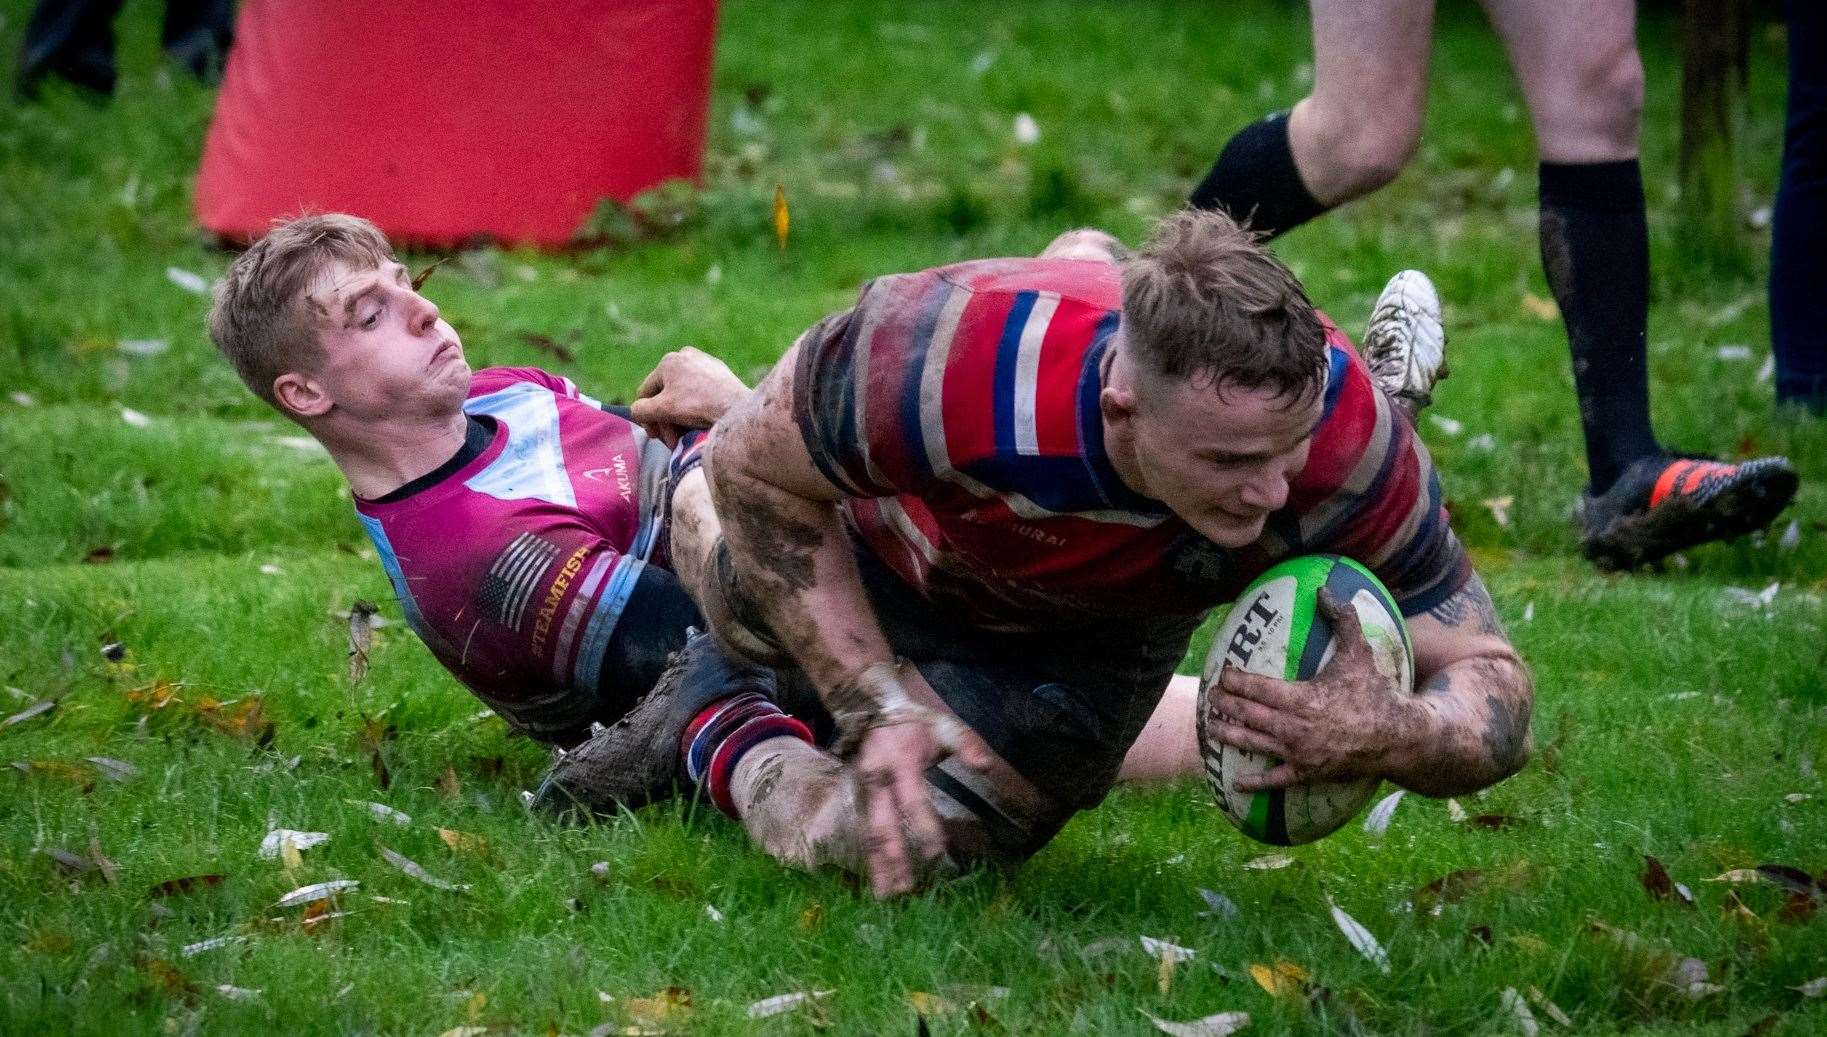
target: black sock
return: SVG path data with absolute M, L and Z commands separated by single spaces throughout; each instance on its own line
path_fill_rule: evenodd
M 1660 451 L 1649 419 L 1646 344 L 1648 277 L 1648 248 L 1644 198 L 1639 163 L 1635 160 L 1572 164 L 1543 162 L 1540 166 L 1540 247 L 1547 280 L 1565 321 L 1587 450 L 1591 493 L 1603 494 L 1630 463 Z
M 1189 204 L 1200 209 L 1220 209 L 1271 239 L 1325 212 L 1329 208 L 1313 198 L 1300 177 L 1289 143 L 1288 112 L 1275 113 L 1242 129 L 1231 138 L 1209 172 L 1189 197 Z

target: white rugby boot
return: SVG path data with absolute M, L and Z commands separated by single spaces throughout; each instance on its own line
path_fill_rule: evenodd
M 1401 403 L 1412 419 L 1431 402 L 1433 386 L 1448 375 L 1444 354 L 1446 340 L 1438 294 L 1429 277 L 1417 270 L 1405 270 L 1392 277 L 1376 301 L 1362 341 L 1362 353 L 1374 381 L 1389 396 Z

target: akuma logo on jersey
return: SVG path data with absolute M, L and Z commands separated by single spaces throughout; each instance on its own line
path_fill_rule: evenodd
M 617 454 L 611 466 L 595 468 L 581 472 L 584 477 L 593 481 L 604 482 L 614 481 L 623 501 L 631 501 L 633 497 L 633 485 L 628 469 L 626 454 Z

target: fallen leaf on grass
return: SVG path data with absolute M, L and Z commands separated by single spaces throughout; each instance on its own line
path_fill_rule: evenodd
M 207 939 L 183 946 L 180 950 L 180 956 L 187 958 L 221 948 L 246 942 L 250 938 L 245 935 L 226 935 Z
M 263 745 L 271 741 L 275 724 L 266 714 L 261 696 L 249 695 L 242 699 L 221 703 L 206 695 L 195 703 L 196 715 L 211 727 L 226 734 L 257 745 Z
M 1164 1020 L 1138 1008 L 1158 1030 L 1174 1037 L 1225 1037 L 1250 1025 L 1251 1017 L 1247 1012 L 1225 1012 L 1186 1022 Z
M 625 1012 L 633 1022 L 662 1027 L 682 1024 L 689 1018 L 692 1008 L 692 996 L 690 990 L 684 987 L 672 986 L 663 989 L 650 997 L 629 998 L 623 1003 Z
M 1693 1001 L 1722 992 L 1727 989 L 1721 985 L 1709 982 L 1709 968 L 1700 958 L 1684 957 L 1669 972 L 1667 979 L 1679 991 Z
M 1386 832 L 1393 818 L 1394 813 L 1405 793 L 1403 790 L 1398 790 L 1381 799 L 1367 815 L 1363 825 L 1363 830 L 1370 835 L 1381 835 Z
M 834 992 L 830 990 L 791 992 L 754 1001 L 747 1006 L 746 1013 L 748 1019 L 762 1019 L 787 1013 L 798 1009 L 807 1004 L 829 996 Z
M 159 355 L 169 351 L 171 344 L 169 340 L 157 339 L 122 339 L 117 344 L 117 348 L 122 352 L 132 356 L 143 357 L 150 357 Z
M 1127 937 L 1107 937 L 1095 941 L 1084 946 L 1080 951 L 1080 957 L 1088 963 L 1096 959 L 1118 952 L 1130 952 L 1136 945 Z
M 376 605 L 364 599 L 357 599 L 351 606 L 348 621 L 348 677 L 351 684 L 359 684 L 367 674 L 374 629 L 371 622 L 378 610 Z
M 948 1014 L 958 1010 L 958 1006 L 940 995 L 922 991 L 909 991 L 906 996 L 909 1003 L 914 1009 L 917 1015 L 922 1017 Z
M 467 884 L 458 884 L 436 878 L 415 862 L 396 852 L 383 846 L 379 849 L 383 858 L 407 875 L 425 884 L 447 892 L 467 892 L 471 887 Z
M 327 842 L 330 838 L 328 833 L 291 830 L 282 828 L 269 831 L 263 839 L 257 851 L 259 858 L 269 860 L 280 859 L 284 854 L 284 849 L 288 844 L 296 851 L 306 850 Z
M 1266 854 L 1252 859 L 1241 866 L 1246 870 L 1277 870 L 1286 868 L 1296 863 L 1293 858 L 1283 854 Z
M 995 985 L 964 984 L 948 984 L 943 989 L 944 996 L 968 1004 L 976 1004 L 989 1001 L 998 1001 L 1006 999 L 1011 994 L 1010 987 Z
M 1391 965 L 1386 951 L 1371 933 L 1361 924 L 1334 903 L 1329 902 L 1330 913 L 1335 923 L 1357 951 L 1385 974 L 1391 973 Z
M 815 903 L 805 909 L 798 918 L 798 930 L 803 933 L 810 933 L 819 929 L 823 923 L 824 911 L 822 905 Z
M 0 721 L 0 728 L 10 727 L 50 712 L 57 704 L 57 700 L 53 698 L 47 698 L 36 702 L 27 708 Z
M 1514 1016 L 1519 1031 L 1527 1037 L 1537 1037 L 1540 1028 L 1525 1000 L 1514 988 L 1505 988 L 1501 995 L 1502 1005 Z
M 94 870 L 94 865 L 85 857 L 63 848 L 53 846 L 49 847 L 38 847 L 35 851 L 50 859 L 55 867 L 65 875 L 74 876 L 84 874 Z
M 1152 957 L 1166 956 L 1177 962 L 1193 960 L 1197 953 L 1191 949 L 1176 945 L 1168 941 L 1147 936 L 1139 936 L 1140 945 L 1144 951 Z
M 1653 899 L 1675 899 L 1690 907 L 1696 906 L 1691 892 L 1685 885 L 1674 883 L 1662 863 L 1652 855 L 1644 854 L 1645 869 L 1640 877 L 1641 884 Z
M 1791 891 L 1812 897 L 1819 898 L 1827 894 L 1815 880 L 1804 871 L 1793 866 L 1778 864 L 1759 864 L 1755 870 L 1762 879 L 1783 887 Z
M 790 214 L 783 185 L 777 184 L 774 194 L 772 216 L 772 223 L 779 250 L 784 251 L 787 246 L 790 228 Z
M 27 761 L 12 761 L 13 768 L 23 773 L 53 778 L 76 785 L 85 794 L 94 789 L 96 772 L 92 769 L 64 761 L 52 760 L 31 760 Z
M 167 278 L 171 283 L 188 292 L 199 295 L 208 295 L 210 291 L 209 283 L 203 276 L 189 270 L 175 266 L 167 266 L 165 273 Z
M 1446 802 L 1449 819 L 1454 823 L 1464 823 L 1467 819 L 1467 815 L 1464 809 L 1458 803 L 1456 799 L 1449 798 Z
M 154 898 L 163 898 L 189 894 L 199 889 L 217 886 L 225 879 L 225 875 L 220 873 L 211 873 L 180 877 L 164 881 L 150 888 L 148 895 Z
M 1442 414 L 1430 413 L 1428 417 L 1430 422 L 1443 433 L 1449 436 L 1458 436 L 1465 430 L 1462 422 Z
M 1224 895 L 1208 889 L 1200 888 L 1198 893 L 1207 906 L 1207 910 L 1199 913 L 1199 917 L 1226 918 L 1238 918 L 1241 911 L 1234 902 Z
M 377 802 L 367 801 L 347 800 L 351 804 L 364 807 L 372 817 L 378 820 L 386 821 L 401 826 L 409 826 L 412 820 L 410 815 L 389 806 Z
M 705 904 L 705 914 L 712 922 L 721 923 L 725 920 L 724 914 L 713 905 Z
M 411 284 L 413 291 L 419 291 L 436 270 L 456 257 L 456 253 L 452 253 L 438 257 L 412 277 Z
M 1550 1000 L 1546 996 L 1539 988 L 1531 986 L 1528 991 L 1529 999 L 1558 1024 L 1571 1029 L 1574 1025 L 1573 1020 L 1560 1007 Z
M 1823 976 L 1802 984 L 1789 988 L 1801 994 L 1805 998 L 1813 999 L 1821 997 L 1827 993 L 1827 976 Z
M 264 994 L 261 989 L 240 987 L 228 984 L 220 984 L 215 989 L 222 996 L 229 1001 L 246 1002 L 256 1000 Z
M 1157 991 L 1163 997 L 1168 996 L 1171 992 L 1177 960 L 1171 952 L 1163 951 L 1158 955 L 1157 980 Z
M 140 962 L 142 970 L 155 985 L 169 995 L 182 998 L 194 997 L 196 991 L 195 987 L 177 967 L 162 959 L 156 958 L 145 958 Z
M 1515 501 L 1513 494 L 1500 497 L 1485 499 L 1480 503 L 1490 512 L 1496 524 L 1501 528 L 1509 528 L 1511 522 L 1510 513 Z
M 1458 902 L 1485 884 L 1486 874 L 1481 869 L 1467 868 L 1453 871 L 1431 881 L 1417 890 L 1411 897 L 1410 902 L 1416 912 L 1438 915 L 1442 905 Z
M 339 879 L 307 885 L 293 890 L 281 897 L 274 906 L 281 908 L 290 908 L 331 898 L 341 893 L 359 888 L 360 884 L 359 880 Z
M 1554 300 L 1541 297 L 1529 292 L 1525 292 L 1521 301 L 1523 309 L 1538 320 L 1545 321 L 1553 321 L 1559 317 L 1560 311 Z
M 478 835 L 438 827 L 437 832 L 440 838 L 453 852 L 474 854 L 480 856 L 487 856 L 489 852 L 488 844 L 484 838 Z
M 1310 974 L 1299 966 L 1285 960 L 1279 960 L 1272 966 L 1255 963 L 1248 964 L 1248 971 L 1253 980 L 1271 996 L 1304 996 L 1309 984 Z
M 461 783 L 453 765 L 448 765 L 438 780 L 437 787 L 441 793 L 450 798 L 458 798 L 461 794 Z
M 131 408 L 122 407 L 120 411 L 120 416 L 123 422 L 131 427 L 138 428 L 146 428 L 152 424 L 152 419 L 145 414 Z M 108 550 L 108 555 L 112 557 L 112 551 Z M 92 557 L 95 552 L 91 552 Z
M 124 783 L 138 776 L 140 769 L 125 761 L 103 756 L 91 756 L 86 759 L 104 779 L 117 783 Z

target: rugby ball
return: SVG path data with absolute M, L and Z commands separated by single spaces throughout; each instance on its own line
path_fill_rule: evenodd
M 1341 783 L 1317 783 L 1245 794 L 1234 787 L 1238 775 L 1259 773 L 1280 763 L 1276 758 L 1222 744 L 1208 734 L 1218 679 L 1226 666 L 1292 681 L 1305 681 L 1317 675 L 1334 654 L 1332 625 L 1318 611 L 1318 593 L 1322 586 L 1355 609 L 1379 672 L 1393 679 L 1397 695 L 1413 693 L 1413 658 L 1406 628 L 1391 595 L 1370 572 L 1357 562 L 1333 554 L 1296 557 L 1275 566 L 1256 579 L 1234 602 L 1216 632 L 1203 670 L 1197 711 L 1199 744 L 1208 782 L 1224 815 L 1245 834 L 1262 842 L 1285 846 L 1310 842 L 1332 833 L 1358 813 L 1376 792 L 1378 779 Z

